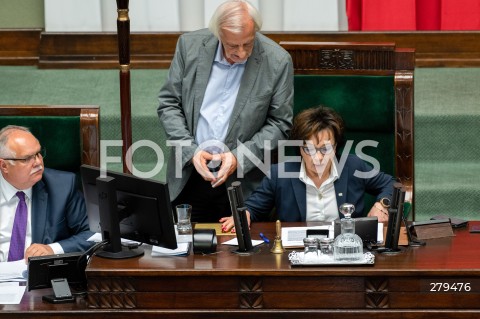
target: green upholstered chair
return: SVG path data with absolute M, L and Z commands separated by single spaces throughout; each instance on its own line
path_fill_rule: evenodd
M 304 109 L 322 104 L 337 110 L 346 122 L 346 140 L 353 140 L 353 146 L 349 152 L 355 152 L 355 145 L 364 140 L 378 141 L 378 147 L 363 147 L 363 153 L 378 160 L 381 170 L 395 176 L 406 188 L 406 198 L 413 206 L 414 192 L 414 157 L 413 132 L 414 92 L 414 50 L 397 48 L 394 43 L 334 42 L 279 42 L 291 54 L 294 66 L 294 114 Z M 367 195 L 366 208 L 373 204 L 374 198 Z
M 28 127 L 31 131 L 39 140 L 42 146 L 46 148 L 47 154 L 44 162 L 46 167 L 51 168 L 79 173 L 81 164 L 87 164 L 99 167 L 99 106 L 60 106 L 38 105 L 0 105 L 0 128 L 10 125 L 18 125 Z

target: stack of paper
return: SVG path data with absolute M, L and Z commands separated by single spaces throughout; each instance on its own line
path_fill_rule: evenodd
M 27 265 L 23 259 L 18 261 L 12 262 L 0 262 L 0 282 L 11 281 L 26 281 L 27 275 Z
M 282 244 L 284 248 L 298 248 L 304 246 L 303 240 L 306 236 L 307 229 L 325 229 L 329 231 L 329 238 L 333 238 L 333 227 L 330 225 L 324 225 L 320 226 L 300 227 L 282 227 L 281 232 L 282 240 Z
M 152 246 L 152 250 L 151 255 L 152 257 L 171 256 L 186 256 L 189 254 L 191 243 L 189 242 L 185 242 L 181 243 L 177 243 L 177 249 L 169 249 L 157 246 Z

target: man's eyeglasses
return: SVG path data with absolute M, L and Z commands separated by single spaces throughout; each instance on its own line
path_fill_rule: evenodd
M 334 146 L 329 144 L 328 145 L 317 148 L 316 148 L 312 145 L 307 146 L 309 145 L 301 146 L 301 147 L 305 153 L 312 156 L 316 155 L 317 152 L 319 152 L 323 155 L 326 155 L 332 153 L 334 150 Z
M 46 156 L 46 149 L 44 148 L 40 148 L 42 149 L 38 152 L 34 154 L 27 156 L 23 158 L 3 158 L 4 160 L 8 160 L 15 161 L 19 162 L 23 164 L 31 164 L 39 155 L 41 158 L 45 158 Z

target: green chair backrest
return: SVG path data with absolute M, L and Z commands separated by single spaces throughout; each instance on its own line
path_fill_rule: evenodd
M 363 140 L 375 140 L 379 142 L 377 147 L 365 147 L 363 152 L 379 161 L 381 170 L 397 178 L 403 185 L 406 191 L 406 200 L 412 203 L 412 219 L 415 215 L 414 194 L 414 83 L 415 50 L 411 48 L 397 48 L 394 42 L 325 42 L 312 39 L 300 41 L 281 41 L 280 45 L 291 54 L 295 77 L 295 113 L 303 108 L 324 104 L 337 110 L 346 121 L 346 138 L 357 143 Z
M 380 76 L 354 75 L 294 75 L 294 115 L 298 114 L 302 110 L 322 104 L 334 109 L 341 115 L 345 122 L 345 140 L 354 142 L 349 153 L 355 153 L 355 146 L 362 141 L 371 140 L 378 142 L 377 147 L 363 147 L 362 152 L 366 155 L 372 157 L 380 163 L 380 170 L 394 176 L 395 172 L 395 106 L 394 79 L 392 75 Z M 365 207 L 370 208 L 373 204 L 375 199 L 369 195 L 365 195 Z
M 365 149 L 365 153 L 375 158 L 380 162 L 381 170 L 393 175 L 395 171 L 394 162 L 394 148 L 395 114 L 393 76 L 339 76 L 317 75 L 294 75 L 295 94 L 294 99 L 294 115 L 305 109 L 322 104 L 334 109 L 343 117 L 346 126 L 345 139 L 353 141 L 355 145 L 364 140 L 373 140 L 378 142 L 378 148 L 369 147 Z M 350 152 L 354 153 L 355 148 L 353 146 Z

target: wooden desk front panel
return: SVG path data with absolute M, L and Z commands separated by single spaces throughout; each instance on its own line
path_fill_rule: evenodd
M 152 258 L 148 249 L 144 257 L 127 260 L 111 260 L 94 258 L 87 269 L 88 285 L 87 307 L 95 309 L 389 309 L 480 309 L 480 257 L 476 250 L 480 243 L 480 235 L 470 234 L 465 229 L 457 231 L 455 237 L 430 240 L 425 247 L 404 249 L 400 254 L 392 256 L 377 255 L 375 266 L 345 267 L 291 267 L 288 261 L 288 252 L 280 255 L 270 254 L 269 247 L 263 246 L 260 252 L 249 256 L 240 256 L 231 252 L 232 248 L 224 245 L 219 245 L 217 254 L 208 256 L 192 255 L 186 257 Z M 273 238 L 274 224 L 253 224 L 252 237 L 260 231 Z M 219 242 L 231 237 L 220 236 Z
M 478 309 L 480 297 L 479 291 L 431 291 L 431 286 L 427 283 L 447 283 L 451 284 L 468 283 L 474 287 L 480 287 L 480 279 L 464 277 L 460 279 L 438 277 L 421 279 L 414 277 L 383 278 L 379 277 L 235 277 L 217 277 L 213 278 L 199 277 L 177 278 L 163 277 L 151 278 L 148 284 L 139 279 L 119 277 L 107 281 L 109 285 L 113 284 L 110 289 L 95 292 L 90 288 L 87 301 L 89 308 L 117 308 L 162 309 L 240 309 L 244 308 L 259 309 L 329 309 L 333 308 L 344 309 L 388 308 L 393 309 Z M 128 287 L 137 288 L 121 290 L 126 283 Z M 190 282 L 195 282 L 199 286 L 191 286 Z M 151 289 L 154 285 L 159 289 Z M 105 288 L 105 281 L 101 281 Z
M 240 276 L 200 277 L 158 277 L 146 279 L 132 278 L 117 278 L 106 280 L 89 279 L 88 305 L 92 308 L 134 308 L 149 309 L 153 308 L 166 309 L 243 309 L 247 308 L 256 309 L 286 309 L 307 308 L 332 308 L 332 304 L 337 308 L 365 308 L 365 297 L 364 278 L 358 277 L 343 278 L 339 277 L 272 277 L 268 276 L 262 277 L 253 276 L 249 277 Z M 94 288 L 93 281 L 101 285 L 101 289 Z

